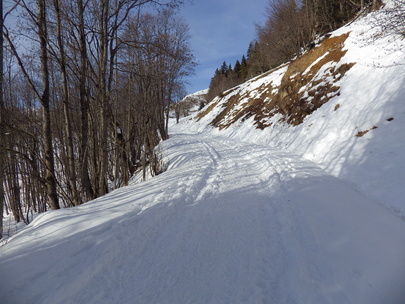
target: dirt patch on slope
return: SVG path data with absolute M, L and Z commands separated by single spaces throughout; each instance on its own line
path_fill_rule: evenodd
M 302 123 L 305 117 L 315 111 L 332 98 L 339 95 L 340 87 L 336 84 L 355 63 L 337 65 L 342 57 L 346 54 L 347 50 L 343 50 L 344 43 L 350 33 L 339 36 L 333 37 L 327 39 L 319 46 L 311 50 L 301 57 L 291 63 L 282 80 L 279 92 L 274 99 L 275 104 L 279 107 L 280 112 L 289 124 L 296 125 Z
M 356 135 L 356 137 L 362 137 L 370 131 L 378 128 L 376 127 L 378 126 L 373 126 L 373 127 L 367 130 L 361 131 L 359 131 Z
M 290 63 L 287 70 L 283 76 L 280 85 L 275 87 L 273 83 L 264 84 L 253 92 L 235 93 L 235 88 L 225 93 L 222 99 L 217 100 L 215 104 L 225 101 L 221 112 L 213 120 L 210 124 L 221 129 L 229 126 L 239 120 L 245 120 L 253 116 L 257 128 L 263 129 L 271 125 L 269 118 L 276 114 L 281 114 L 281 120 L 292 125 L 297 125 L 303 122 L 306 116 L 312 113 L 334 97 L 340 94 L 340 88 L 337 82 L 342 79 L 355 63 L 338 64 L 347 51 L 343 49 L 345 41 L 349 35 L 349 32 L 340 36 L 326 38 L 321 44 Z M 198 116 L 199 119 L 209 113 L 208 109 Z

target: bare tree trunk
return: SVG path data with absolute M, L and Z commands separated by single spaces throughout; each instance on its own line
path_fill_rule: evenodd
M 3 236 L 3 217 L 4 195 L 4 165 L 6 153 L 5 148 L 5 136 L 6 136 L 4 120 L 5 115 L 4 111 L 3 86 L 3 34 L 2 36 L 3 28 L 3 0 L 0 0 L 0 26 L 1 30 L 0 37 L 0 240 Z
M 119 134 L 118 126 L 116 121 L 115 118 L 111 118 L 114 119 L 113 125 L 114 127 L 114 164 L 113 185 L 114 189 L 115 189 L 119 188 L 120 180 L 119 176 L 120 168 L 120 144 L 118 140 L 118 136 L 122 136 L 122 133 Z
M 19 209 L 20 211 L 19 205 L 21 204 L 20 199 L 20 194 L 18 182 L 18 176 L 16 168 L 17 164 L 14 153 L 10 153 L 8 165 L 9 169 L 8 176 L 9 174 L 8 181 L 8 187 L 9 199 L 10 207 L 14 217 L 15 222 L 20 222 L 20 214 Z
M 54 5 L 56 16 L 56 31 L 57 39 L 59 50 L 59 62 L 61 70 L 62 77 L 63 95 L 63 104 L 65 124 L 64 124 L 66 135 L 67 143 L 68 173 L 68 182 L 70 186 L 72 193 L 72 200 L 74 205 L 76 206 L 81 204 L 81 201 L 79 197 L 77 188 L 76 175 L 74 153 L 72 135 L 72 131 L 70 114 L 69 105 L 69 97 L 68 80 L 66 68 L 66 59 L 62 37 L 61 20 L 61 15 L 59 1 L 61 0 L 54 0 Z
M 168 95 L 166 108 L 165 127 L 165 138 L 162 139 L 165 140 L 169 138 L 169 126 L 168 128 L 169 123 L 170 107 L 171 100 L 172 96 L 172 85 L 170 85 L 168 91 Z
M 77 0 L 77 4 L 79 17 L 79 38 L 80 60 L 79 83 L 79 95 L 81 111 L 81 145 L 79 161 L 81 164 L 81 181 L 87 201 L 95 198 L 89 175 L 88 163 L 89 153 L 88 135 L 89 133 L 89 118 L 88 114 L 89 110 L 89 99 L 86 91 L 87 73 L 87 68 L 88 60 L 87 56 L 86 39 L 84 27 L 84 11 L 83 0 Z
M 38 0 L 38 15 L 37 20 L 40 45 L 40 55 L 42 78 L 42 93 L 40 101 L 42 106 L 44 143 L 45 163 L 45 176 L 47 193 L 51 209 L 58 209 L 60 208 L 58 200 L 56 185 L 54 158 L 53 150 L 51 125 L 50 106 L 49 75 L 47 47 L 47 38 L 48 40 L 46 21 L 46 15 L 45 0 Z
M 99 22 L 100 38 L 100 50 L 99 63 L 98 83 L 99 87 L 98 96 L 101 104 L 100 115 L 100 126 L 101 130 L 100 134 L 99 153 L 100 157 L 99 164 L 98 187 L 98 196 L 101 196 L 108 192 L 107 185 L 108 154 L 108 102 L 106 78 L 107 72 L 108 41 L 108 22 L 109 0 L 101 0 L 101 13 Z

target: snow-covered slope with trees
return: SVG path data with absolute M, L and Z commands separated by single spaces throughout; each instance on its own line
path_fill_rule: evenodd
M 171 117 L 174 118 L 179 119 L 182 117 L 186 117 L 191 115 L 195 115 L 197 111 L 199 111 L 207 102 L 206 97 L 208 90 L 202 90 L 186 96 L 181 100 L 177 102 L 171 106 Z
M 403 190 L 405 183 L 405 136 L 405 45 L 403 37 L 379 26 L 390 16 L 381 12 L 375 12 L 334 32 L 327 38 L 323 37 L 314 48 L 289 64 L 282 66 L 223 93 L 221 97 L 216 99 L 193 121 L 188 121 L 183 130 L 198 132 L 210 130 L 240 140 L 263 144 L 291 151 L 315 162 L 329 173 L 353 184 L 359 191 L 403 215 L 405 214 L 405 194 Z
M 98 199 L 75 208 L 52 211 L 40 215 L 28 226 L 0 247 L 0 302 L 5 304 L 114 303 L 253 303 L 357 304 L 405 304 L 405 222 L 394 208 L 403 211 L 405 156 L 404 64 L 403 39 L 377 31 L 372 15 L 333 33 L 329 40 L 334 49 L 328 49 L 320 43 L 312 51 L 321 54 L 298 65 L 307 67 L 292 72 L 287 64 L 226 93 L 192 120 L 186 118 L 172 128 L 171 138 L 160 145 L 168 171 L 146 181 L 118 189 Z M 299 113 L 288 110 L 289 100 L 280 97 L 284 89 L 294 93 L 302 102 Z M 268 109 L 260 100 L 272 103 L 273 96 L 285 100 Z M 305 78 L 309 80 L 298 89 L 292 84 Z M 320 93 L 321 88 L 331 90 L 326 99 Z

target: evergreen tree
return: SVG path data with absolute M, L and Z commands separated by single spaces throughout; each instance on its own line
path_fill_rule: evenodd
M 226 76 L 229 77 L 231 77 L 233 72 L 232 66 L 230 63 L 226 72 Z
M 228 66 L 226 62 L 224 61 L 220 69 L 222 75 L 226 75 L 228 68 Z
M 255 43 L 253 42 L 254 41 L 250 42 L 248 47 L 247 54 L 247 59 L 249 59 L 252 55 L 253 51 L 254 53 Z
M 248 75 L 248 64 L 246 59 L 244 55 L 242 57 L 240 71 L 240 76 L 243 80 L 247 80 L 246 79 Z
M 289 60 L 310 46 L 310 42 L 314 40 L 316 36 L 333 30 L 341 26 L 353 18 L 363 9 L 376 9 L 381 0 L 270 0 L 267 9 L 267 19 L 265 24 L 257 27 L 257 38 L 249 43 L 246 56 L 242 56 L 241 60 L 237 60 L 233 68 L 224 61 L 220 69 L 216 70 L 210 84 L 208 101 L 226 90 L 243 82 L 250 78 L 265 72 Z M 400 27 L 398 27 L 400 32 L 404 34 L 402 12 L 398 14 Z M 394 0 L 401 3 L 405 0 Z
M 237 60 L 234 67 L 234 74 L 235 74 L 237 78 L 241 78 L 241 62 L 240 64 L 239 60 Z

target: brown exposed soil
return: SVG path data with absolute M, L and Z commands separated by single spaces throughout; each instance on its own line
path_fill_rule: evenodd
M 319 108 L 331 99 L 339 94 L 340 88 L 336 84 L 355 63 L 343 64 L 336 68 L 337 64 L 346 53 L 347 51 L 342 49 L 349 33 L 343 35 L 329 38 L 324 41 L 321 45 L 312 49 L 302 56 L 291 63 L 287 71 L 283 77 L 279 91 L 275 98 L 274 102 L 279 106 L 279 111 L 283 116 L 286 122 L 293 125 L 297 125 L 303 122 L 304 118 Z M 326 65 L 331 67 L 325 67 Z
M 356 137 L 361 137 L 363 136 L 371 130 L 373 130 L 377 128 L 377 126 L 373 126 L 373 127 L 367 130 L 363 131 L 359 131 L 356 135 Z
M 271 125 L 269 118 L 276 114 L 282 114 L 281 120 L 293 125 L 297 125 L 303 122 L 306 116 L 315 111 L 334 97 L 340 95 L 340 88 L 338 83 L 355 63 L 338 64 L 347 51 L 343 49 L 345 41 L 350 34 L 346 33 L 340 36 L 327 38 L 318 46 L 310 50 L 300 57 L 290 63 L 287 70 L 283 76 L 280 86 L 275 87 L 272 83 L 264 85 L 256 90 L 253 98 L 249 91 L 243 94 L 235 92 L 235 89 L 225 92 L 223 98 L 228 98 L 220 113 L 210 124 L 221 129 L 226 128 L 238 120 L 245 120 L 253 116 L 257 128 L 263 129 Z M 196 118 L 200 119 L 209 113 L 212 108 L 223 99 L 218 99 Z M 336 105 L 335 110 L 340 106 Z
M 203 111 L 199 112 L 196 116 L 197 121 L 204 117 L 205 116 L 209 113 L 210 113 L 213 108 L 215 108 L 215 105 L 216 107 L 219 101 L 218 100 L 214 102 L 212 102 L 207 106 L 205 107 Z

